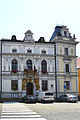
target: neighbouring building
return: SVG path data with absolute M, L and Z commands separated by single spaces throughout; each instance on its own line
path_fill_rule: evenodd
M 78 77 L 78 89 L 79 87 L 78 91 L 78 95 L 80 100 L 80 57 L 78 58 L 77 59 L 77 65 Z
M 2 88 L 1 83 L 1 40 L 0 43 L 0 99 L 1 97 L 1 86 Z
M 20 98 L 20 99 L 25 95 L 34 95 L 34 96 L 40 91 L 52 91 L 56 97 L 62 94 L 67 93 L 72 93 L 78 95 L 78 86 L 77 75 L 76 56 L 76 44 L 79 43 L 75 41 L 75 36 L 73 37 L 72 38 L 69 32 L 69 31 L 66 26 L 56 26 L 51 38 L 49 42 L 46 42 L 44 38 L 45 37 L 39 37 L 41 38 L 37 41 L 36 42 L 33 38 L 33 34 L 29 29 L 25 34 L 25 36 L 23 40 L 17 40 L 16 36 L 14 34 L 11 39 L 2 39 L 1 42 L 1 63 L 2 67 L 0 67 L 2 72 L 0 80 L 1 84 L 0 88 L 1 92 L 1 97 L 5 99 L 16 99 Z
M 77 73 L 76 58 L 76 44 L 79 43 L 75 41 L 75 35 L 73 35 L 73 38 L 69 32 L 69 29 L 65 26 L 56 26 L 53 34 L 52 35 L 51 40 L 50 38 L 50 42 L 55 42 L 56 48 L 56 66 L 57 86 L 56 90 L 58 94 L 59 95 L 63 93 L 64 95 L 64 91 L 66 93 L 70 93 L 78 95 L 78 86 Z

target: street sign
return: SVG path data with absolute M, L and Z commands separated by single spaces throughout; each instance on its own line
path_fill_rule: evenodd
M 64 89 L 66 89 L 66 85 L 64 85 Z

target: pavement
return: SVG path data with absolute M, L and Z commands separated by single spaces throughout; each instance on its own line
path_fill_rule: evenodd
M 12 103 L 8 102 L 4 102 L 2 106 L 1 119 L 2 120 L 18 120 L 16 119 L 23 120 L 47 120 L 45 118 L 41 117 L 42 116 L 38 114 L 29 108 L 25 106 L 21 103 L 15 102 L 10 102 Z
M 13 103 L 8 102 L 7 104 L 6 102 L 1 104 L 0 105 L 0 110 L 2 105 L 2 109 L 1 118 L 0 120 L 18 120 L 16 119 L 21 120 L 80 120 L 80 102 L 76 103 L 55 103 L 57 102 L 51 103 L 39 103 L 33 104 L 23 103 L 11 102 Z
M 1 117 L 2 107 L 2 103 L 0 103 L 0 115 Z
M 80 102 L 76 103 L 58 103 L 44 104 L 41 103 L 33 104 L 28 105 L 30 104 L 23 104 L 27 107 L 28 107 L 36 112 L 38 113 L 36 114 L 40 114 L 40 115 L 48 120 L 80 120 Z

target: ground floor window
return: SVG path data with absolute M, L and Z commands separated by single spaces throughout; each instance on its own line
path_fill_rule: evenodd
M 46 80 L 42 80 L 42 89 L 43 91 L 47 91 L 48 89 L 48 81 Z
M 18 90 L 18 80 L 11 80 L 11 89 L 14 90 Z
M 70 90 L 70 81 L 65 81 L 66 90 Z

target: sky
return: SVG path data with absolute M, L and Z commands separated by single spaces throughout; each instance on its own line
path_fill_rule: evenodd
M 45 39 L 45 41 L 49 41 L 51 36 L 54 31 L 56 25 L 64 25 L 68 27 L 71 34 L 73 36 L 74 33 L 76 37 L 76 41 L 78 41 L 80 42 L 80 6 L 80 0 L 0 0 L 0 39 L 5 38 L 10 40 L 12 35 L 16 35 L 17 39 L 19 40 L 23 40 L 25 35 L 24 34 L 27 30 L 31 30 L 34 33 L 33 36 L 36 41 L 41 37 L 44 37 Z M 80 57 L 80 43 L 79 43 L 76 48 L 76 52 L 78 57 Z

